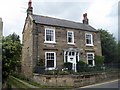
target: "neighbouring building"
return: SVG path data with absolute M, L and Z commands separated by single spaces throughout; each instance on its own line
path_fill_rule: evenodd
M 0 73 L 2 73 L 2 38 L 3 26 L 3 22 L 1 17 L 0 20 Z M 0 89 L 3 89 L 1 88 L 2 86 L 2 74 L 0 74 Z
M 77 71 L 76 68 L 76 64 L 81 60 L 91 66 L 95 66 L 94 56 L 97 55 L 101 56 L 101 47 L 100 34 L 96 29 L 89 25 L 88 19 L 87 17 L 87 13 L 83 14 L 83 19 L 82 23 L 66 20 L 54 18 L 52 17 L 37 15 L 33 14 L 33 9 L 31 0 L 28 3 L 27 15 L 24 26 L 22 34 L 23 34 L 23 39 L 22 44 L 23 42 L 22 53 L 22 71 L 26 76 L 30 77 L 33 75 L 34 69 L 37 65 L 41 65 L 45 67 L 45 70 L 47 70 L 62 69 L 64 64 L 64 63 L 68 62 L 72 63 L 72 70 Z

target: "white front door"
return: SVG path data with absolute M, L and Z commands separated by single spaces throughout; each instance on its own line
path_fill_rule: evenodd
M 68 62 L 72 63 L 72 71 L 73 69 L 76 73 L 76 52 L 72 51 L 71 50 L 68 54 Z

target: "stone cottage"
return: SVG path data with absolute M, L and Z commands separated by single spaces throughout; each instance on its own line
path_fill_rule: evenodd
M 62 69 L 65 62 L 66 63 L 67 62 L 72 63 L 72 70 L 77 71 L 76 68 L 76 64 L 81 60 L 91 66 L 95 66 L 94 56 L 97 55 L 101 56 L 101 46 L 100 35 L 98 31 L 96 29 L 89 25 L 88 19 L 87 17 L 87 13 L 83 14 L 83 19 L 82 23 L 66 20 L 54 18 L 52 17 L 37 15 L 33 14 L 33 9 L 31 0 L 28 3 L 27 15 L 24 26 L 22 34 L 23 34 L 23 39 L 22 44 L 23 42 L 22 53 L 22 71 L 26 76 L 30 76 L 31 77 L 34 71 L 34 69 L 37 65 L 41 65 L 45 67 L 45 70 L 51 70 L 58 69 Z

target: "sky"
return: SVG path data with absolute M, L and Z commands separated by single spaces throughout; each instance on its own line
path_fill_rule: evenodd
M 32 0 L 33 12 L 35 14 L 46 16 L 54 17 L 57 18 L 64 19 L 68 20 L 82 23 L 83 18 L 83 14 L 86 13 L 89 20 L 89 25 L 90 25 L 96 29 L 102 29 L 106 30 L 112 34 L 113 34 L 117 41 L 118 37 L 118 1 L 120 0 Z M 22 40 L 22 33 L 25 21 L 25 19 L 27 15 L 26 11 L 28 7 L 28 1 L 30 0 L 0 0 L 0 17 L 2 18 L 3 24 L 3 35 L 6 36 L 13 33 L 14 32 L 19 35 L 20 35 L 20 39 Z

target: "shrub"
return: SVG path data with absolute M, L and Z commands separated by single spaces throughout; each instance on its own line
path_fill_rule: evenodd
M 95 55 L 95 63 L 98 67 L 98 65 L 103 65 L 104 63 L 104 56 L 99 56 Z
M 69 71 L 64 70 L 66 71 L 56 70 L 49 70 L 51 71 L 47 71 L 43 74 L 48 75 L 66 75 L 70 74 Z
M 66 62 L 68 63 L 64 63 L 64 68 L 68 68 L 68 70 L 72 70 L 72 63 Z
M 80 60 L 77 64 L 77 72 L 85 72 L 89 71 L 89 67 L 88 66 L 85 62 L 81 61 Z

